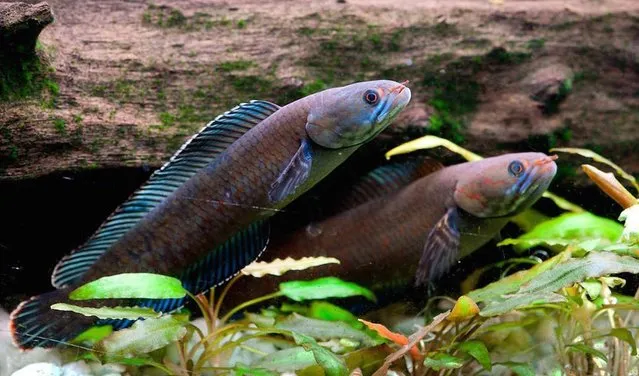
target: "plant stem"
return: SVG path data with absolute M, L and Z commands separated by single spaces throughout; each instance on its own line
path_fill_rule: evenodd
M 252 305 L 268 300 L 282 296 L 282 293 L 278 291 L 278 292 L 273 293 L 254 299 L 248 301 L 241 304 L 237 306 L 231 310 L 223 317 L 222 316 L 221 322 L 224 323 L 231 317 L 236 313 Z
M 235 282 L 240 279 L 243 275 L 242 272 L 231 279 L 224 288 L 218 299 L 215 306 L 214 315 L 218 319 L 219 315 L 222 305 L 224 299 L 230 289 Z

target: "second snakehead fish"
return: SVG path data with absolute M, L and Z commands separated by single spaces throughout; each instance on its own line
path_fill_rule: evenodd
M 343 212 L 290 233 L 275 237 L 259 261 L 270 261 L 275 259 L 325 256 L 337 258 L 342 263 L 321 266 L 302 271 L 290 271 L 280 277 L 266 276 L 259 278 L 243 277 L 234 284 L 225 299 L 223 312 L 242 302 L 277 291 L 279 282 L 290 280 L 308 280 L 321 277 L 334 276 L 360 284 L 378 293 L 388 293 L 390 289 L 401 290 L 412 285 L 425 285 L 437 279 L 463 257 L 476 250 L 496 236 L 509 219 L 533 205 L 548 187 L 556 172 L 555 156 L 548 156 L 542 153 L 515 153 L 444 167 L 430 160 L 427 164 L 403 163 L 384 166 L 372 171 L 351 189 L 346 198 L 337 201 L 342 203 Z

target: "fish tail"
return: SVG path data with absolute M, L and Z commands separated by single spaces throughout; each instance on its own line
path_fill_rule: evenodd
M 15 345 L 24 350 L 39 347 L 49 348 L 66 344 L 96 323 L 97 318 L 84 316 L 71 312 L 53 310 L 49 307 L 56 303 L 73 303 L 67 298 L 72 288 L 65 288 L 39 295 L 21 303 L 10 315 L 9 328 Z

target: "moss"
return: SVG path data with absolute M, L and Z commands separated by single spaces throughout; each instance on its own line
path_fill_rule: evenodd
M 545 39 L 531 39 L 533 40 L 529 40 L 527 44 L 527 48 L 534 51 L 541 50 L 545 45 Z
M 238 29 L 242 29 L 246 27 L 247 21 L 242 19 L 238 21 L 237 22 L 237 27 Z
M 232 61 L 228 61 L 221 63 L 217 68 L 223 71 L 228 72 L 239 70 L 246 70 L 256 65 L 253 61 L 247 60 L 236 60 Z
M 163 5 L 159 6 L 150 4 L 142 15 L 142 23 L 150 27 L 169 28 L 187 31 L 209 30 L 216 26 L 222 26 L 227 27 L 231 25 L 231 20 L 226 19 L 226 17 L 215 18 L 210 14 L 202 12 L 197 12 L 189 17 L 179 10 L 170 6 Z M 243 28 L 246 24 L 246 20 L 238 20 L 238 28 Z
M 531 57 L 530 53 L 524 52 L 513 52 L 509 51 L 502 47 L 498 47 L 493 49 L 487 54 L 484 56 L 489 64 L 495 64 L 508 65 L 519 64 L 527 60 Z
M 53 124 L 56 131 L 61 134 L 66 134 L 66 122 L 65 120 L 60 118 L 57 118 L 53 120 Z
M 0 56 L 0 101 L 13 101 L 36 97 L 41 97 L 43 107 L 53 107 L 58 96 L 60 88 L 54 79 L 54 71 L 48 64 L 43 56 L 34 53 L 34 54 L 23 56 L 17 60 L 7 57 Z

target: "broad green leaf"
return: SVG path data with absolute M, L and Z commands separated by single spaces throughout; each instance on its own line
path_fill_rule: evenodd
M 523 249 L 527 249 L 541 243 L 546 243 L 550 245 L 567 245 L 572 243 L 572 241 L 582 241 L 595 239 L 600 240 L 606 240 L 610 243 L 616 241 L 621 235 L 623 231 L 623 226 L 616 222 L 609 219 L 600 217 L 588 212 L 581 213 L 567 213 L 551 219 L 545 222 L 539 224 L 527 233 L 514 240 L 503 241 L 498 245 L 516 244 Z
M 409 153 L 417 150 L 430 149 L 442 146 L 450 150 L 451 151 L 461 155 L 466 159 L 470 161 L 480 160 L 484 158 L 470 151 L 459 146 L 448 140 L 431 135 L 427 135 L 400 145 L 392 149 L 385 154 L 386 159 L 390 159 L 392 156 Z
M 442 353 L 438 353 L 427 357 L 424 361 L 423 365 L 436 371 L 443 369 L 456 369 L 462 367 L 464 363 L 463 359 L 448 354 Z
M 485 307 L 480 311 L 480 316 L 487 317 L 491 317 L 500 315 L 519 309 L 528 308 L 538 304 L 542 304 L 562 302 L 566 300 L 562 295 L 548 292 L 539 292 L 535 293 L 531 293 L 508 295 L 502 298 L 495 298 L 487 302 Z
M 634 177 L 630 174 L 626 172 L 619 166 L 613 162 L 606 158 L 588 149 L 576 148 L 554 148 L 549 151 L 554 153 L 555 151 L 562 152 L 577 154 L 587 158 L 590 158 L 596 161 L 607 165 L 611 167 L 622 177 L 632 183 L 632 184 L 639 193 L 639 185 Z
M 591 299 L 595 299 L 600 295 L 602 288 L 602 284 L 600 281 L 592 280 L 589 280 L 585 281 L 579 282 L 579 284 L 586 292 L 590 298 Z
M 464 352 L 468 354 L 478 361 L 479 364 L 485 369 L 489 371 L 492 369 L 491 359 L 488 350 L 483 342 L 476 340 L 472 340 L 461 343 L 458 347 L 459 350 Z
M 520 293 L 552 292 L 557 291 L 563 287 L 591 278 L 627 272 L 628 273 L 639 274 L 639 260 L 631 257 L 619 255 L 608 252 L 592 252 L 581 258 L 571 258 L 540 274 L 535 278 L 523 285 L 519 292 Z
M 255 367 L 268 369 L 273 371 L 282 372 L 290 372 L 299 370 L 317 364 L 314 356 L 312 352 L 307 350 L 300 346 L 273 352 L 259 359 L 254 365 Z
M 283 260 L 278 258 L 269 262 L 261 262 L 255 261 L 245 267 L 241 271 L 242 274 L 257 277 L 261 277 L 268 274 L 279 276 L 291 270 L 303 270 L 318 266 L 329 264 L 337 264 L 341 263 L 338 259 L 330 257 L 304 257 L 298 260 L 289 257 Z
M 383 344 L 377 346 L 365 348 L 350 352 L 344 355 L 344 359 L 348 369 L 352 370 L 359 367 L 364 375 L 369 375 L 379 368 L 384 361 L 385 357 L 394 351 L 387 345 Z
M 461 296 L 456 302 L 450 314 L 447 319 L 451 321 L 465 321 L 470 319 L 474 317 L 479 313 L 479 309 L 476 303 L 472 299 L 467 296 Z
M 318 299 L 337 298 L 356 296 L 363 296 L 372 301 L 376 301 L 375 295 L 370 290 L 351 282 L 347 282 L 335 277 L 325 277 L 309 281 L 292 281 L 280 283 L 279 287 L 282 294 L 287 297 L 293 300 L 298 301 Z
M 534 266 L 530 269 L 518 272 L 501 279 L 482 288 L 470 292 L 466 295 L 476 302 L 480 302 L 499 297 L 503 295 L 517 292 L 523 284 L 530 281 L 547 270 L 554 268 L 558 264 L 570 257 L 569 253 L 563 252 L 541 263 Z
M 171 316 L 165 316 L 155 319 L 148 319 L 134 323 L 132 327 L 115 332 L 101 343 L 103 350 L 110 354 L 119 355 L 127 357 L 148 353 L 161 348 L 182 338 L 187 332 L 186 323 L 176 319 Z
M 611 332 L 607 335 L 613 336 L 627 343 L 631 346 L 632 350 L 632 356 L 637 355 L 637 348 L 635 339 L 632 333 L 628 329 L 624 328 L 616 328 L 611 330 Z
M 579 352 L 597 357 L 607 362 L 608 361 L 606 355 L 602 352 L 584 344 L 574 344 L 570 345 L 566 345 L 567 351 L 574 351 Z
M 172 277 L 148 273 L 126 273 L 111 276 L 103 277 L 88 283 L 76 289 L 70 293 L 69 297 L 73 300 L 104 299 L 131 298 L 160 299 L 174 299 L 183 298 L 187 292 L 182 286 L 179 280 Z
M 515 375 L 520 376 L 536 376 L 535 370 L 529 365 L 524 363 L 510 362 L 505 362 L 501 363 L 494 364 L 496 365 L 498 364 L 506 367 L 510 369 Z
M 278 376 L 279 374 L 271 371 L 265 367 L 259 368 L 248 367 L 241 364 L 237 364 L 233 369 L 233 376 Z
M 293 313 L 275 324 L 276 328 L 290 331 L 306 335 L 318 340 L 325 341 L 335 338 L 340 339 L 344 338 L 361 343 L 367 346 L 372 346 L 380 343 L 362 331 L 358 330 L 343 322 L 335 321 L 331 322 L 309 318 Z
M 296 344 L 301 345 L 306 350 L 312 353 L 317 363 L 325 370 L 326 376 L 343 376 L 348 374 L 348 370 L 343 360 L 330 352 L 330 351 L 319 346 L 314 339 L 300 333 L 292 332 L 293 338 Z
M 87 343 L 94 344 L 110 335 L 113 331 L 112 325 L 101 325 L 92 327 L 84 331 L 74 338 L 71 342 L 74 343 Z
M 607 252 L 592 252 L 581 258 L 572 258 L 555 265 L 530 279 L 520 287 L 515 295 L 505 295 L 504 289 L 493 289 L 490 300 L 485 299 L 486 307 L 480 311 L 480 315 L 487 317 L 504 313 L 529 306 L 534 303 L 543 302 L 547 303 L 564 301 L 564 297 L 553 293 L 562 288 L 585 280 L 585 279 L 627 272 L 635 274 L 639 273 L 639 259 Z M 495 297 L 495 290 L 503 293 Z M 469 296 L 474 295 L 471 291 Z
M 347 323 L 352 327 L 356 329 L 360 329 L 364 328 L 364 324 L 363 324 L 357 320 L 359 319 L 347 310 L 333 304 L 323 301 L 313 301 L 306 315 L 306 316 L 326 321 L 341 321 Z
M 74 312 L 86 316 L 94 316 L 103 319 L 121 319 L 136 320 L 142 318 L 158 318 L 161 314 L 149 308 L 143 307 L 102 307 L 98 308 L 84 307 L 63 303 L 52 304 L 50 308 L 54 310 Z

